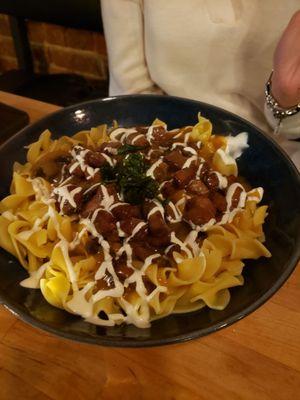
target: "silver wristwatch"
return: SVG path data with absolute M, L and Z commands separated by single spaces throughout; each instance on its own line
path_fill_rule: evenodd
M 271 86 L 273 71 L 272 71 L 270 76 L 267 82 L 265 87 L 265 91 L 266 103 L 268 107 L 272 112 L 274 117 L 280 121 L 287 117 L 291 116 L 299 112 L 300 110 L 300 103 L 292 107 L 288 108 L 283 108 L 281 107 L 273 96 L 271 92 Z

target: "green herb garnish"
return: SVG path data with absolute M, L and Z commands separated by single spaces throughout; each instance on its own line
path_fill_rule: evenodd
M 124 175 L 128 175 L 129 177 L 136 176 L 140 176 L 140 175 L 145 173 L 148 167 L 144 160 L 143 154 L 139 153 L 134 153 L 128 155 L 123 159 L 122 166 L 123 167 L 121 173 Z
M 150 177 L 146 176 L 147 166 L 141 153 L 135 153 L 127 155 L 124 159 L 121 166 L 119 167 L 118 182 L 119 187 L 124 196 L 124 200 L 132 204 L 139 204 L 143 202 L 145 198 L 154 198 L 158 191 L 158 185 L 156 181 Z
M 105 183 L 107 183 L 116 182 L 117 176 L 117 171 L 115 167 L 113 167 L 107 163 L 105 163 L 100 169 L 102 181 Z
M 123 155 L 135 152 L 140 150 L 144 150 L 147 146 L 138 146 L 127 144 L 125 144 L 119 148 L 118 151 L 118 155 Z
M 148 168 L 141 153 L 133 153 L 127 155 L 123 160 L 114 167 L 107 164 L 101 167 L 101 173 L 103 182 L 106 183 L 116 182 L 120 191 L 124 197 L 124 201 L 133 204 L 141 204 L 144 200 L 146 198 L 152 199 L 158 194 L 158 184 L 155 180 L 145 174 Z
M 134 180 L 131 180 L 131 182 L 126 182 L 123 186 L 121 190 L 124 197 L 124 201 L 133 204 L 140 204 L 147 198 L 151 199 L 155 197 L 158 187 L 157 183 L 150 177 L 147 177 L 138 179 Z

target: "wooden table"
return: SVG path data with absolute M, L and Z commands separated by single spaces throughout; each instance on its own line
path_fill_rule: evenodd
M 0 308 L 0 400 L 38 399 L 71 400 L 160 399 L 201 399 L 205 400 L 224 399 L 262 400 L 266 399 L 295 400 L 300 398 L 300 268 L 298 268 L 283 287 L 263 306 L 246 318 L 230 327 L 204 338 L 181 344 L 149 349 L 114 349 L 75 343 L 61 339 L 33 328 L 20 321 L 4 308 Z M 55 106 L 0 92 L 0 101 L 28 112 L 33 121 L 59 108 Z

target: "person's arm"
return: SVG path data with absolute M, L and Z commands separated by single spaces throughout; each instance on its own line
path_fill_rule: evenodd
M 115 95 L 141 93 L 150 93 L 161 92 L 150 78 L 145 59 L 144 48 L 144 28 L 142 6 L 142 0 L 101 0 L 101 7 L 108 53 L 109 69 L 110 78 L 109 89 L 110 95 Z
M 300 11 L 298 11 L 292 18 L 284 32 L 275 50 L 273 67 L 272 86 L 271 85 L 272 94 L 281 107 L 288 108 L 297 105 L 300 101 Z M 288 139 L 293 139 L 300 138 L 300 111 L 298 113 L 282 120 L 279 131 L 282 134 Z M 270 109 L 265 104 L 265 115 L 270 125 L 275 129 L 278 124 L 278 120 L 273 115 Z

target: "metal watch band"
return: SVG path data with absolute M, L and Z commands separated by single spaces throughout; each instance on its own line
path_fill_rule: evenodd
M 268 80 L 265 87 L 265 93 L 266 103 L 269 108 L 272 112 L 274 117 L 277 119 L 281 120 L 287 117 L 294 115 L 300 111 L 300 103 L 294 106 L 287 109 L 288 108 L 283 108 L 281 107 L 273 96 L 271 91 L 271 87 L 273 71 L 272 71 Z

